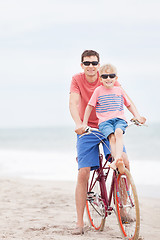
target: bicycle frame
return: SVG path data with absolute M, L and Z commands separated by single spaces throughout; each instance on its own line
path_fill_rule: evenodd
M 93 173 L 88 183 L 88 190 L 86 206 L 87 211 L 90 223 L 96 230 L 103 231 L 105 223 L 105 219 L 113 212 L 115 212 L 117 217 L 118 222 L 122 235 L 126 239 L 133 240 L 137 240 L 139 235 L 140 223 L 140 214 L 138 198 L 135 185 L 132 177 L 130 173 L 126 167 L 123 174 L 120 174 L 118 170 L 114 170 L 112 174 L 110 180 L 110 168 L 107 164 L 112 158 L 110 154 L 103 163 L 103 156 L 101 153 L 99 156 L 99 168 L 93 171 Z M 91 127 L 86 134 L 90 134 L 92 131 Z M 92 133 L 100 139 L 98 134 Z M 112 201 L 113 199 L 113 204 L 111 207 Z M 104 143 L 103 140 L 100 142 Z
M 89 193 L 92 189 L 98 180 L 100 183 L 101 196 L 104 203 L 106 212 L 105 217 L 106 217 L 112 213 L 110 212 L 114 210 L 113 209 L 111 206 L 112 196 L 114 201 L 114 185 L 116 181 L 116 173 L 114 170 L 113 174 L 110 188 L 109 193 L 107 193 L 106 182 L 111 168 L 106 166 L 108 161 L 110 160 L 111 156 L 110 154 L 107 159 L 104 164 L 103 163 L 103 157 L 101 153 L 99 157 L 100 165 L 99 169 L 95 170 L 92 176 L 92 180 L 91 178 Z M 104 170 L 107 170 L 106 174 L 105 172 L 104 174 Z M 96 179 L 95 177 L 94 179 L 96 173 L 97 175 Z M 116 183 L 117 188 L 118 190 L 118 186 Z
M 112 210 L 113 212 L 113 208 L 111 206 L 112 196 L 115 204 L 114 193 L 114 185 L 116 186 L 117 196 L 118 194 L 118 199 L 120 203 L 120 207 L 121 205 L 121 200 L 119 197 L 119 191 L 117 181 L 117 175 L 116 170 L 113 172 L 109 193 L 107 192 L 106 183 L 110 171 L 110 167 L 106 167 L 107 164 L 111 157 L 111 155 L 108 156 L 107 160 L 105 160 L 104 166 L 103 163 L 103 157 L 101 153 L 99 157 L 100 164 L 99 168 L 96 170 L 94 170 L 90 184 L 90 186 L 89 193 L 92 189 L 98 180 L 100 183 L 101 197 L 104 203 L 106 212 L 105 218 L 106 216 L 107 218 L 108 212 L 110 215 Z M 125 180 L 127 191 L 129 197 L 132 205 L 133 207 L 133 204 L 129 194 L 127 181 Z M 97 176 L 94 180 L 95 174 L 97 174 Z M 104 174 L 104 170 L 107 170 L 106 174 L 105 172 Z

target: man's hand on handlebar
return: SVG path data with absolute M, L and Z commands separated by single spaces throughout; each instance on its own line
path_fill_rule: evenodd
M 76 125 L 75 132 L 80 135 L 86 132 L 86 129 L 87 125 L 81 124 L 80 125 Z

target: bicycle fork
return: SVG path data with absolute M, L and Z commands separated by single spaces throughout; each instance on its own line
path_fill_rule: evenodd
M 118 178 L 118 174 L 119 173 L 115 172 L 115 177 L 116 181 L 115 179 L 116 189 L 118 201 L 120 204 L 120 206 L 118 207 L 123 208 L 123 206 L 120 195 L 119 190 L 118 184 L 117 180 L 118 182 L 117 176 Z M 123 179 L 125 184 L 126 190 L 128 196 L 132 207 L 134 207 L 134 204 L 131 198 L 128 185 L 127 180 L 127 179 L 126 175 L 121 175 L 121 176 Z

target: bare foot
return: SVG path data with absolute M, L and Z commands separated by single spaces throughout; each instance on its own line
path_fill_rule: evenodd
M 123 174 L 125 170 L 125 166 L 122 159 L 120 158 L 121 159 L 117 159 L 116 162 L 116 166 L 118 169 L 121 175 L 122 174 Z
M 74 235 L 80 235 L 84 234 L 84 232 L 83 227 L 78 227 L 78 226 L 72 230 L 71 234 Z

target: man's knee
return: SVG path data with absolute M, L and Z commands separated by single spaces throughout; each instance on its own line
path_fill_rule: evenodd
M 87 167 L 79 169 L 78 176 L 78 180 L 81 181 L 88 181 L 89 180 L 90 172 L 90 167 Z
M 116 141 L 114 133 L 111 133 L 108 137 L 109 142 L 114 144 Z

